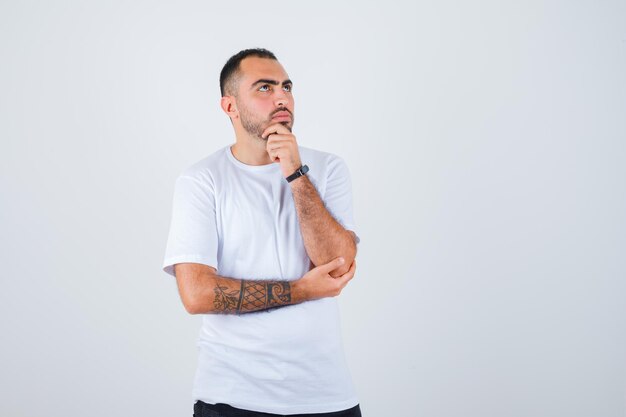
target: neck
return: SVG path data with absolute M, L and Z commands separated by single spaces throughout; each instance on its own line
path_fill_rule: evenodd
M 272 162 L 266 149 L 267 141 L 252 137 L 245 131 L 243 132 L 236 132 L 236 143 L 231 148 L 234 157 L 241 162 L 248 165 L 266 165 L 272 163 Z

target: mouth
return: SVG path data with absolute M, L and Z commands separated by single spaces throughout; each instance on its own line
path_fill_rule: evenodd
M 278 111 L 272 118 L 272 120 L 283 121 L 289 121 L 292 119 L 290 113 L 287 111 Z

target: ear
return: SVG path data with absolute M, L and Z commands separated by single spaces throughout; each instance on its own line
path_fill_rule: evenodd
M 238 118 L 238 112 L 235 99 L 233 96 L 222 96 L 221 99 L 220 104 L 223 111 L 232 119 Z

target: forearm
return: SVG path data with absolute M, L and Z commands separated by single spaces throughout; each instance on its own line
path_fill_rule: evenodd
M 327 210 L 315 187 L 305 175 L 290 182 L 291 190 L 293 195 L 301 231 L 306 251 L 313 265 L 318 266 L 338 257 L 344 257 L 345 263 L 331 273 L 331 277 L 337 277 L 348 271 L 356 255 L 356 244 L 351 233 L 344 229 L 330 214 Z M 287 178 L 302 166 L 297 143 L 295 137 L 287 127 L 279 123 L 275 123 L 265 129 L 260 137 L 267 138 L 266 149 L 271 160 L 280 163 L 283 176 Z
M 196 288 L 193 305 L 193 314 L 241 314 L 273 309 L 295 304 L 305 301 L 296 281 L 237 279 L 212 274 L 203 279 L 204 284 L 200 288 Z
M 332 259 L 341 256 L 346 260 L 345 264 L 331 274 L 335 276 L 345 273 L 356 256 L 356 245 L 351 233 L 346 230 L 330 215 L 316 189 L 307 176 L 303 176 L 290 183 L 304 244 L 308 255 L 315 266 L 328 262 Z

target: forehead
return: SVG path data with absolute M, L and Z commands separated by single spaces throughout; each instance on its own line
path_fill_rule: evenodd
M 259 79 L 271 79 L 280 82 L 284 81 L 288 79 L 288 75 L 282 66 L 278 61 L 271 59 L 255 57 L 247 57 L 240 62 L 239 71 L 241 78 L 241 83 L 242 87 L 246 88 Z

